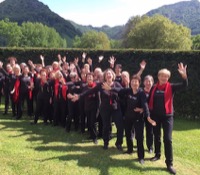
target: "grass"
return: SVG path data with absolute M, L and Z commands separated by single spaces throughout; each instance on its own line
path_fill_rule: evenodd
M 2 175 L 69 175 L 106 175 L 110 174 L 115 175 L 128 175 L 130 174 L 139 175 L 143 174 L 148 175 L 165 175 L 169 174 L 166 170 L 164 160 L 163 149 L 161 160 L 154 162 L 150 162 L 148 159 L 154 155 L 145 152 L 145 165 L 138 164 L 136 152 L 132 155 L 127 155 L 123 154 L 116 149 L 114 145 L 116 138 L 113 138 L 110 143 L 109 147 L 106 151 L 102 149 L 103 142 L 100 139 L 98 145 L 94 145 L 91 141 L 87 140 L 88 134 L 82 135 L 76 132 L 66 133 L 64 129 L 57 127 L 45 126 L 40 122 L 37 126 L 30 125 L 30 119 L 25 117 L 21 120 L 17 121 L 10 116 L 4 116 L 0 115 L 0 171 Z M 200 153 L 199 149 L 200 143 L 200 123 L 197 121 L 190 121 L 182 119 L 175 119 L 175 123 L 173 135 L 174 159 L 174 166 L 177 170 L 177 174 L 184 175 L 200 175 L 200 166 L 199 162 L 200 158 Z M 124 138 L 124 149 L 126 149 L 126 143 Z

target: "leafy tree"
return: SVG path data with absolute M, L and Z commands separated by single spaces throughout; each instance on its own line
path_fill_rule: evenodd
M 131 48 L 131 47 L 139 49 L 169 49 L 186 50 L 190 50 L 192 45 L 191 36 L 191 30 L 181 25 L 178 25 L 163 16 L 159 15 L 156 15 L 152 17 L 147 17 L 147 16 L 137 22 L 133 28 L 130 31 L 127 36 L 124 40 L 126 41 L 126 47 Z
M 62 47 L 66 47 L 66 40 L 63 40 L 60 36 L 56 31 L 55 29 L 51 28 L 48 27 L 40 23 L 34 23 L 29 22 L 25 23 L 22 23 L 22 28 L 21 26 L 22 33 L 21 46 L 34 47 L 56 47 L 54 48 Z
M 192 39 L 193 44 L 192 45 L 192 49 L 195 50 L 200 50 L 200 33 L 199 35 L 193 36 Z
M 101 32 L 91 31 L 89 31 L 85 33 L 80 37 L 76 36 L 73 42 L 73 47 L 78 48 L 85 48 L 102 49 L 110 49 L 110 42 L 108 37 L 105 33 Z
M 4 19 L 6 20 L 1 20 L 0 23 L 0 46 L 8 46 L 12 47 L 14 46 L 18 46 L 22 35 L 21 30 L 17 23 L 15 22 L 9 22 L 9 19 Z

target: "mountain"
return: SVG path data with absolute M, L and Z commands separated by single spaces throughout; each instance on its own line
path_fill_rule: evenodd
M 181 24 L 191 29 L 192 33 L 192 35 L 200 34 L 200 2 L 197 0 L 193 0 L 189 1 L 186 1 L 180 2 L 170 5 L 166 5 L 156 9 L 150 11 L 145 15 L 152 16 L 156 14 L 160 14 L 168 18 L 174 22 L 178 24 Z
M 76 35 L 80 36 L 81 32 L 72 25 L 71 22 L 64 19 L 55 13 L 50 10 L 48 6 L 45 5 L 37 0 L 6 0 L 1 3 L 0 4 L 0 20 L 7 18 L 9 18 L 10 21 L 17 22 L 20 24 L 24 22 L 30 21 L 31 22 L 39 22 L 51 27 L 55 28 L 58 33 L 64 38 L 73 39 Z
M 111 27 L 110 27 L 106 25 L 105 25 L 101 27 L 94 27 L 91 25 L 86 26 L 78 24 L 72 21 L 71 22 L 77 30 L 79 30 L 83 33 L 88 32 L 86 31 L 94 30 L 99 32 L 103 32 L 107 34 L 110 39 L 121 39 L 123 34 L 124 28 L 124 26 L 122 25 Z

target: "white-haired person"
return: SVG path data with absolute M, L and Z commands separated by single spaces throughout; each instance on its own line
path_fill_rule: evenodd
M 173 174 L 176 174 L 176 171 L 173 166 L 173 157 L 172 138 L 172 134 L 174 118 L 173 99 L 174 93 L 178 90 L 182 89 L 188 85 L 187 76 L 187 66 L 184 66 L 183 63 L 179 63 L 181 64 L 178 64 L 178 71 L 182 78 L 183 78 L 183 82 L 179 83 L 170 83 L 169 80 L 171 76 L 171 72 L 167 69 L 163 69 L 159 70 L 158 75 L 158 81 L 152 88 L 150 93 L 149 102 L 149 108 L 151 113 L 151 117 L 154 122 L 150 121 L 150 118 L 148 118 L 150 122 L 156 125 L 153 129 L 154 134 L 155 150 L 155 155 L 151 160 L 151 161 L 155 161 L 160 159 L 161 153 L 161 126 L 163 129 L 164 151 L 166 160 L 165 161 L 167 168 L 168 171 Z

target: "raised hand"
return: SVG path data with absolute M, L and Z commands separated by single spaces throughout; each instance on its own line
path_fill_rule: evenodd
M 103 60 L 104 56 L 100 55 L 102 56 L 99 56 L 98 61 L 99 63 Z
M 178 70 L 179 74 L 183 77 L 182 78 L 186 79 L 187 77 L 187 65 L 184 66 L 182 62 L 178 64 Z
M 105 81 L 102 85 L 102 89 L 107 90 L 107 91 L 111 90 L 111 88 Z
M 113 56 L 112 55 L 108 61 L 110 64 L 113 69 L 114 67 L 114 65 L 116 61 L 116 58 Z
M 146 66 L 146 62 L 143 60 L 140 64 L 140 68 L 144 70 Z
M 40 56 L 41 61 L 44 61 L 44 57 L 45 56 L 41 55 Z

